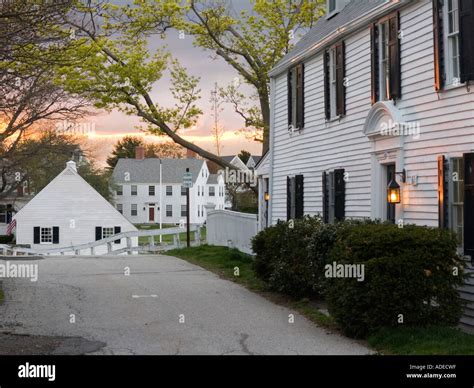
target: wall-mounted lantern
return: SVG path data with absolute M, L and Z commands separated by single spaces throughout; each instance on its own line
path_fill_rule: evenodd
M 388 185 L 387 190 L 387 200 L 389 204 L 400 204 L 401 202 L 401 191 L 400 186 L 397 182 L 396 179 L 396 175 L 400 175 L 402 179 L 402 182 L 405 183 L 406 181 L 406 171 L 405 169 L 401 172 L 396 172 L 394 177 L 392 179 Z
M 269 192 L 265 192 L 264 195 L 264 199 L 267 203 L 270 199 L 270 195 Z

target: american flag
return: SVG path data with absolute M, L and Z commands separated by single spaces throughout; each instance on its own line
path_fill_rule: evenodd
M 14 219 L 8 224 L 7 231 L 7 235 L 11 235 L 13 231 L 16 227 L 16 219 Z

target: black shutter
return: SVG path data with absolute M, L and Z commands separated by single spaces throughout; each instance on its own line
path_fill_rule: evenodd
M 297 113 L 296 122 L 296 126 L 299 130 L 304 128 L 304 64 L 300 64 L 296 66 L 296 105 Z
M 346 112 L 345 101 L 345 46 L 344 42 L 340 42 L 340 43 L 336 45 L 336 103 L 337 105 L 336 114 L 340 116 L 344 116 Z
M 291 205 L 292 201 L 291 196 L 291 178 L 289 177 L 287 177 L 287 220 L 288 222 L 291 218 Z
M 324 223 L 328 223 L 329 221 L 329 198 L 328 191 L 327 178 L 328 176 L 326 172 L 322 172 L 322 203 L 323 219 Z
M 290 69 L 288 72 L 287 86 L 288 104 L 288 127 L 295 123 L 292 122 L 293 118 L 293 114 L 292 109 L 293 109 L 292 102 L 292 74 L 294 70 L 295 69 Z
M 376 103 L 379 99 L 379 67 L 378 60 L 379 56 L 378 49 L 378 36 L 379 32 L 378 25 L 374 24 L 370 28 L 371 36 L 371 95 L 372 105 Z
M 323 62 L 324 70 L 323 68 L 324 78 L 324 100 L 325 118 L 328 122 L 331 117 L 331 107 L 330 84 L 330 51 L 326 49 L 323 56 L 324 60 Z
M 114 234 L 122 233 L 121 232 L 121 227 L 119 226 L 115 226 L 114 229 Z M 120 244 L 121 240 L 122 239 L 117 239 L 119 240 L 115 240 L 114 243 L 116 244 Z
M 464 154 L 464 194 L 464 253 L 474 259 L 474 153 L 467 154 Z
M 304 217 L 304 176 L 302 175 L 297 175 L 295 178 L 295 218 L 299 219 Z
M 34 227 L 34 244 L 40 244 L 40 227 Z
M 55 226 L 53 228 L 53 244 L 59 244 L 59 227 Z
M 447 228 L 447 190 L 446 179 L 447 177 L 446 160 L 444 156 L 439 156 L 438 159 L 438 200 L 439 228 Z
M 444 85 L 445 74 L 444 63 L 444 47 L 443 24 L 443 7 L 442 0 L 433 0 L 433 25 L 434 47 L 434 57 L 435 79 L 435 88 L 437 92 L 442 89 Z
M 102 238 L 102 227 L 98 226 L 96 226 L 95 229 L 95 238 L 96 242 L 97 240 L 101 240 Z
M 401 98 L 401 72 L 400 47 L 399 30 L 400 32 L 399 16 L 398 12 L 389 18 L 389 47 L 390 89 L 390 99 L 396 100 Z
M 334 195 L 335 203 L 334 215 L 336 220 L 342 221 L 345 217 L 345 182 L 344 178 L 345 170 L 343 169 L 339 169 L 334 171 L 335 187 L 335 191 Z
M 462 83 L 474 80 L 474 0 L 459 0 L 459 15 L 460 45 L 461 83 Z

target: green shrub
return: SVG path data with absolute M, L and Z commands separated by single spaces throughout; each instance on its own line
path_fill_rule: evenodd
M 5 235 L 0 235 L 0 244 L 7 244 L 11 243 L 14 239 L 14 235 L 9 235 L 11 236 Z
M 368 224 L 338 229 L 336 242 L 328 257 L 329 263 L 346 264 L 363 264 L 365 268 L 365 280 L 360 282 L 353 278 L 329 278 L 325 283 L 328 308 L 338 324 L 348 336 L 364 337 L 383 327 L 396 326 L 400 324 L 399 319 L 403 316 L 403 324 L 407 326 L 421 326 L 429 324 L 457 324 L 462 313 L 462 305 L 457 288 L 463 283 L 463 272 L 462 261 L 457 254 L 457 244 L 455 236 L 449 231 L 411 225 L 401 228 L 388 224 Z M 453 275 L 454 267 L 459 269 L 458 277 Z

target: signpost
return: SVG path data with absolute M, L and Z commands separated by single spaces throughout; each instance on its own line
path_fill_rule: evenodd
M 186 210 L 187 238 L 187 247 L 190 247 L 190 193 L 190 189 L 193 185 L 192 174 L 193 173 L 189 172 L 189 168 L 186 168 L 186 172 L 183 176 L 183 185 L 186 189 Z

